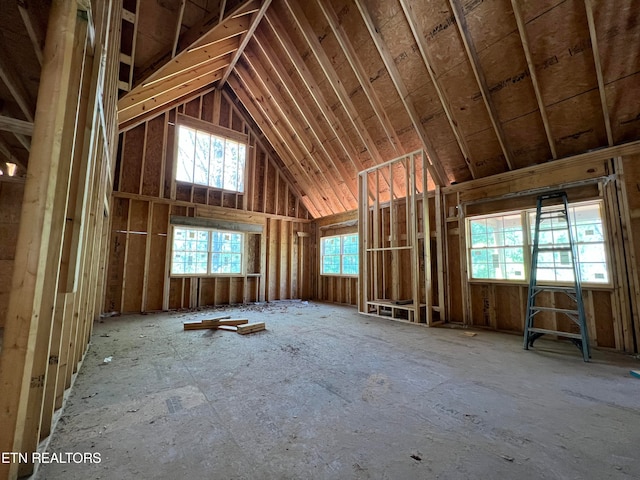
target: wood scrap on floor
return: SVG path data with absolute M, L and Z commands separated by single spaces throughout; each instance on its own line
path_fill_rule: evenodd
M 231 331 L 235 331 L 240 334 L 244 335 L 260 331 L 267 330 L 264 322 L 253 323 L 249 324 L 249 319 L 231 319 L 231 316 L 224 316 L 212 319 L 208 319 L 199 321 L 184 322 L 183 326 L 184 330 L 214 329 Z
M 263 322 L 257 322 L 259 323 L 254 323 L 243 325 L 238 326 L 237 329 L 237 333 L 243 335 L 252 333 L 264 330 L 266 329 L 265 323 Z

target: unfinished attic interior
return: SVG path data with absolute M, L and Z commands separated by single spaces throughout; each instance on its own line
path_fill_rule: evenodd
M 639 474 L 637 417 L 640 410 L 640 114 L 640 1 L 622 0 L 2 0 L 0 20 L 0 479 L 175 478 L 631 478 Z M 243 323 L 264 323 L 266 330 L 242 336 Z M 203 329 L 185 332 L 197 320 Z

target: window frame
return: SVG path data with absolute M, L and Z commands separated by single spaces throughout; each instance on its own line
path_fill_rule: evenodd
M 487 214 L 468 216 L 465 219 L 466 258 L 467 272 L 467 281 L 474 284 L 483 283 L 494 283 L 514 285 L 528 285 L 530 280 L 530 269 L 532 257 L 533 241 L 532 230 L 536 226 L 529 221 L 536 215 L 536 207 L 512 211 L 504 211 Z M 519 215 L 523 240 L 522 245 L 524 262 L 524 275 L 522 279 L 473 278 L 471 257 L 472 245 L 470 222 L 478 219 L 511 216 Z M 603 198 L 584 200 L 569 203 L 568 206 L 570 211 L 576 207 L 591 205 L 597 206 L 602 227 L 602 242 L 594 242 L 603 245 L 607 275 L 607 282 L 595 282 L 582 280 L 580 284 L 591 289 L 614 289 L 612 270 L 611 240 L 608 233 L 607 222 L 605 215 Z M 539 280 L 538 283 L 553 286 L 560 286 L 571 285 L 574 281 L 548 280 Z M 576 248 L 589 243 L 575 241 Z M 572 229 L 577 227 L 572 221 Z
M 321 276 L 346 277 L 350 277 L 357 278 L 360 273 L 360 260 L 359 235 L 357 231 L 353 233 L 349 233 L 336 235 L 329 235 L 320 238 L 320 263 L 319 268 Z M 340 241 L 340 251 L 339 255 L 340 259 L 340 273 L 324 273 L 324 242 L 330 239 L 334 239 L 339 237 Z M 358 260 L 358 272 L 353 274 L 349 273 L 343 273 L 344 265 L 344 256 L 355 256 Z M 357 253 L 353 254 L 344 254 L 344 237 L 355 237 L 356 239 L 355 245 L 357 246 Z
M 173 178 L 174 184 L 179 184 L 195 187 L 211 189 L 222 192 L 226 192 L 239 195 L 245 195 L 247 192 L 247 183 L 248 165 L 250 157 L 249 152 L 250 147 L 248 135 L 195 118 L 182 114 L 178 114 L 175 124 L 174 157 Z M 212 162 L 211 155 L 209 158 L 209 168 L 207 172 L 207 183 L 195 183 L 196 149 L 193 153 L 193 159 L 194 169 L 192 173 L 192 181 L 177 178 L 180 165 L 180 132 L 182 127 L 194 130 L 197 132 L 201 132 L 209 136 L 210 153 L 211 151 L 211 138 L 215 137 L 221 139 L 225 142 L 223 146 L 223 151 L 226 151 L 225 145 L 227 141 L 234 142 L 244 147 L 244 157 L 238 155 L 238 163 L 242 160 L 243 164 L 242 173 L 237 178 L 236 186 L 241 183 L 243 190 L 238 190 L 224 188 L 224 156 L 222 167 L 223 174 L 222 183 L 222 187 L 211 185 L 209 183 Z
M 246 275 L 246 260 L 247 236 L 245 232 L 228 230 L 217 228 L 199 227 L 188 225 L 172 225 L 170 238 L 169 275 L 170 278 L 191 278 L 220 277 L 241 277 Z M 173 270 L 175 246 L 175 238 L 176 230 L 183 230 L 207 233 L 207 269 L 206 273 L 177 273 Z M 221 252 L 214 252 L 212 249 L 212 233 L 219 233 L 236 235 L 240 235 L 241 251 L 232 253 L 240 255 L 240 272 L 220 273 L 212 272 L 212 254 Z

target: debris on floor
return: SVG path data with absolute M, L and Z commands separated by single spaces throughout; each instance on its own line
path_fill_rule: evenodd
M 477 332 L 464 331 L 463 334 L 464 336 L 473 337 L 477 335 Z
M 243 335 L 252 333 L 265 330 L 266 327 L 264 322 L 259 322 L 243 325 L 237 326 L 237 333 Z
M 630 370 L 630 375 L 637 378 L 640 378 L 640 370 Z
M 253 323 L 249 324 L 249 319 L 231 319 L 230 315 L 198 321 L 184 322 L 183 326 L 184 330 L 215 329 L 220 330 L 235 331 L 242 335 L 261 331 L 267 329 L 264 322 Z

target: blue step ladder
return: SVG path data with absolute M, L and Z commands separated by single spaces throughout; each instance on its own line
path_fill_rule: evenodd
M 589 362 L 590 354 L 589 343 L 580 277 L 580 271 L 577 254 L 577 249 L 574 238 L 575 233 L 572 228 L 566 192 L 560 191 L 538 196 L 537 200 L 534 236 L 524 338 L 524 349 L 528 350 L 534 344 L 535 340 L 546 334 L 569 338 L 581 351 L 585 362 Z M 551 285 L 538 282 L 538 265 L 539 255 L 554 255 L 554 263 L 567 264 L 572 266 L 562 267 L 554 266 L 554 270 L 565 269 L 573 271 L 573 286 L 567 286 Z M 577 325 L 579 332 L 568 332 L 539 328 L 535 326 L 536 315 L 541 312 L 554 312 L 564 315 Z M 560 308 L 538 305 L 539 296 L 540 292 L 562 292 L 570 298 L 576 308 Z M 540 232 L 551 231 L 553 235 L 563 236 L 568 239 L 568 243 L 557 244 L 540 241 Z

